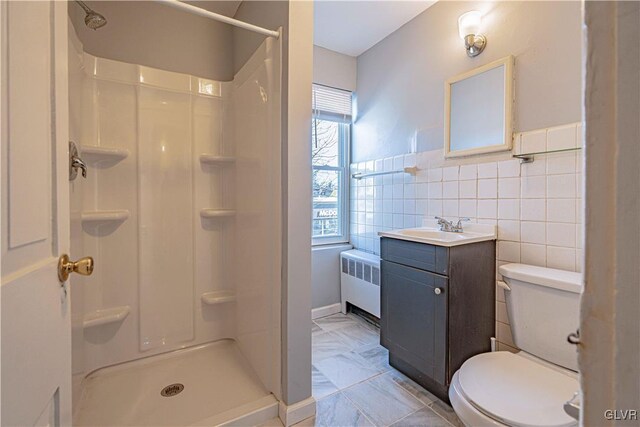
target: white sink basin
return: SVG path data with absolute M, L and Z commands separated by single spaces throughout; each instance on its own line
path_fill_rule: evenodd
M 394 230 L 379 232 L 380 236 L 429 244 L 448 247 L 496 239 L 495 226 L 482 224 L 465 224 L 464 232 L 460 233 L 448 232 L 444 232 L 435 227 L 424 227 Z

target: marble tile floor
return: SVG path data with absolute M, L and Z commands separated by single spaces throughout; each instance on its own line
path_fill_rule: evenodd
M 354 315 L 337 314 L 313 321 L 312 330 L 312 375 L 313 395 L 317 402 L 317 412 L 315 417 L 302 421 L 298 426 L 348 427 L 353 426 L 403 426 L 440 427 L 463 426 L 451 407 L 389 365 L 387 350 L 379 345 L 379 328 Z

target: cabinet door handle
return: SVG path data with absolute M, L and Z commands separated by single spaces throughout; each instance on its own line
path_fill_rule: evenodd
M 434 292 L 436 295 L 440 295 L 442 293 L 442 289 L 440 288 L 434 288 Z

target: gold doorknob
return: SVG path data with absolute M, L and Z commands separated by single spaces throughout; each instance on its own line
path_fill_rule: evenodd
M 75 262 L 70 261 L 68 254 L 64 254 L 59 258 L 58 269 L 58 277 L 61 282 L 65 282 L 68 278 L 70 273 L 74 272 L 83 275 L 87 276 L 92 274 L 94 267 L 94 261 L 92 257 L 84 257 Z

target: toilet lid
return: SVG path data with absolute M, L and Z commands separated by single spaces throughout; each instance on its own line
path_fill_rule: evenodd
M 459 381 L 462 391 L 469 401 L 480 411 L 508 425 L 525 427 L 556 426 L 567 426 L 576 425 L 576 421 L 564 412 L 563 406 L 580 388 L 576 379 L 522 356 L 508 352 L 501 351 L 481 354 L 471 358 L 462 365 L 459 372 Z

